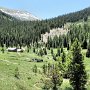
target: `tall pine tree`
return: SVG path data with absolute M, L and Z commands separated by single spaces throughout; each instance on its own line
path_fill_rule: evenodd
M 86 57 L 90 58 L 90 41 L 87 49 L 86 56 Z
M 72 86 L 74 90 L 84 90 L 85 89 L 85 85 L 87 81 L 87 75 L 85 69 L 85 67 L 83 61 L 83 57 L 81 53 L 81 47 L 79 41 L 76 39 L 72 46 L 72 59 L 69 69 L 70 67 L 70 83 Z

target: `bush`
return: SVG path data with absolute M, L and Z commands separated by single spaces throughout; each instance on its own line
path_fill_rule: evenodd
M 20 78 L 19 75 L 20 77 L 19 73 L 18 66 L 15 70 L 15 75 L 14 75 L 18 80 Z

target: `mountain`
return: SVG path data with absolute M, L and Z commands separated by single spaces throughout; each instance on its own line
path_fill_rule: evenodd
M 0 12 L 7 15 L 22 21 L 34 21 L 39 20 L 39 18 L 26 11 L 16 10 L 4 8 L 0 7 Z

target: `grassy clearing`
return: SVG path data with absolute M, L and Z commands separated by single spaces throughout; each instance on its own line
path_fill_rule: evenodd
M 48 50 L 48 55 L 46 56 L 40 57 L 33 53 L 32 50 L 28 53 L 27 52 L 21 53 L 9 52 L 5 51 L 5 53 L 0 52 L 0 90 L 42 90 L 41 88 L 43 85 L 43 80 L 45 77 L 42 72 L 42 68 L 43 64 L 50 62 L 50 63 L 54 63 L 56 62 L 52 59 L 51 52 L 52 51 Z M 84 57 L 84 60 L 86 68 L 88 75 L 88 82 L 87 86 L 88 90 L 90 90 L 90 58 L 88 58 Z M 70 86 L 71 87 L 69 83 L 69 80 L 65 79 L 63 81 L 62 87 L 61 85 L 62 90 L 70 90 Z M 33 58 L 40 58 L 44 60 L 44 62 L 39 63 L 35 62 L 31 62 L 29 61 Z M 15 70 L 18 66 L 20 77 L 19 79 L 18 79 L 14 77 L 15 73 Z M 33 73 L 32 69 L 35 64 L 36 64 L 38 68 L 38 72 L 37 74 Z M 83 55 L 85 56 L 85 54 L 86 50 L 82 50 Z M 57 51 L 57 49 L 54 49 L 54 53 L 58 52 Z M 68 53 L 66 49 L 63 50 L 67 53 Z
M 48 56 L 46 56 L 40 57 L 33 53 L 32 52 L 28 53 L 27 52 L 21 53 L 9 52 L 5 51 L 5 53 L 0 52 L 0 90 L 41 90 L 42 84 L 43 86 L 42 80 L 43 76 L 41 70 L 43 69 L 41 69 L 43 64 L 48 62 L 54 63 L 54 59 L 52 62 L 52 58 Z M 33 58 L 43 58 L 44 62 L 42 63 L 31 62 L 29 61 Z M 15 70 L 18 66 L 20 77 L 20 79 L 15 78 L 14 76 Z M 38 68 L 38 72 L 37 74 L 33 73 L 32 69 L 35 64 L 36 64 Z M 50 58 L 47 58 L 48 57 Z

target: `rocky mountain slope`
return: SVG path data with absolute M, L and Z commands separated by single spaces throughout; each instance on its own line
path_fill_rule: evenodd
M 47 43 L 48 37 L 49 37 L 53 38 L 56 34 L 59 38 L 59 35 L 67 34 L 68 30 L 69 32 L 68 28 L 69 28 L 71 24 L 70 23 L 66 23 L 68 24 L 65 24 L 63 28 L 52 28 L 54 29 L 50 30 L 50 33 L 46 32 L 46 33 L 41 35 L 42 39 L 43 42 Z
M 10 15 L 10 16 L 22 21 L 34 21 L 39 20 L 39 18 L 35 16 L 30 13 L 25 11 L 17 10 L 9 9 L 0 7 L 0 12 L 5 13 L 5 14 Z

